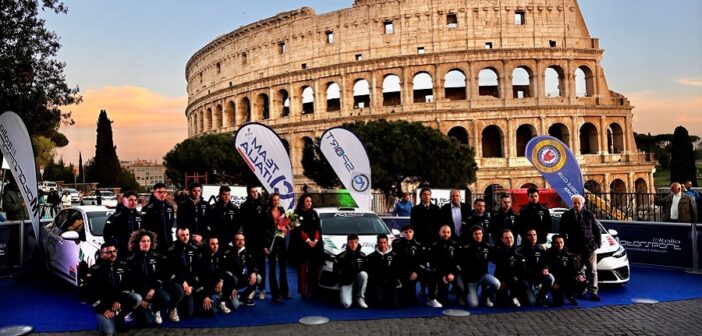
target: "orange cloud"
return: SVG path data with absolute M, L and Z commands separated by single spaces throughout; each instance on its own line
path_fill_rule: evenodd
M 174 98 L 166 97 L 145 88 L 130 86 L 113 87 L 109 86 L 83 92 L 83 103 L 65 109 L 71 111 L 76 125 L 61 128 L 61 132 L 65 134 L 70 142 L 68 146 L 57 151 L 57 155 L 62 155 L 65 162 L 78 162 L 78 153 L 82 151 L 84 162 L 95 155 L 96 125 L 100 110 L 106 110 L 108 116 L 112 121 L 113 139 L 117 148 L 117 154 L 121 160 L 147 159 L 161 161 L 162 157 L 176 144 L 187 138 L 187 123 L 184 113 L 187 102 L 187 96 Z
M 693 95 L 685 96 L 660 96 L 650 91 L 625 94 L 630 100 L 635 107 L 633 110 L 634 118 L 634 131 L 641 133 L 647 133 L 649 132 L 653 134 L 672 133 L 677 126 L 682 126 L 686 128 L 691 135 L 695 135 L 702 136 L 702 96 Z
M 689 78 L 683 78 L 678 80 L 678 84 L 685 86 L 700 87 L 702 88 L 702 77 L 693 77 Z

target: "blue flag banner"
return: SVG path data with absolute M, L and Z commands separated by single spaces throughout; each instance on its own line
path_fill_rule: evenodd
M 547 182 L 552 186 L 567 205 L 572 208 L 571 196 L 575 195 L 584 195 L 584 185 L 581 170 L 576 158 L 568 146 L 555 137 L 545 135 L 535 137 L 530 140 L 526 147 L 525 156 L 542 175 Z

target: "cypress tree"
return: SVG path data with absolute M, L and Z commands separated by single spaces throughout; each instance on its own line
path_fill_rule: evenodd
M 678 126 L 674 132 L 671 148 L 670 170 L 671 182 L 678 182 L 683 183 L 688 180 L 692 182 L 693 186 L 697 187 L 696 170 L 695 160 L 693 146 L 687 130 L 683 126 Z
M 91 170 L 92 176 L 91 180 L 98 183 L 99 187 L 111 187 L 117 185 L 121 170 L 113 140 L 112 126 L 112 121 L 108 118 L 106 110 L 101 110 L 97 123 L 97 136 L 93 166 Z

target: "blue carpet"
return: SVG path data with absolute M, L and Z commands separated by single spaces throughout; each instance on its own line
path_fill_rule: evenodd
M 87 305 L 78 303 L 75 289 L 63 284 L 56 278 L 44 275 L 40 276 L 27 275 L 17 278 L 0 280 L 0 327 L 10 325 L 24 324 L 33 326 L 37 332 L 55 332 L 95 330 L 96 324 L 91 308 Z M 173 327 L 210 328 L 217 327 L 250 326 L 291 323 L 295 323 L 302 317 L 313 315 L 322 315 L 334 320 L 361 320 L 418 317 L 432 317 L 441 315 L 441 309 L 434 309 L 421 305 L 407 308 L 391 309 L 374 309 L 362 310 L 358 308 L 344 309 L 339 306 L 338 301 L 332 294 L 326 300 L 314 301 L 304 301 L 297 296 L 280 304 L 273 303 L 268 295 L 267 301 L 258 301 L 254 307 L 243 307 L 228 315 L 218 315 L 212 319 L 196 317 L 176 323 L 164 322 L 163 326 Z M 692 275 L 680 270 L 646 266 L 632 265 L 632 280 L 624 286 L 608 286 L 600 288 L 602 299 L 601 303 L 581 300 L 579 307 L 592 307 L 629 304 L 636 298 L 654 299 L 660 301 L 669 301 L 689 299 L 702 297 L 702 275 Z M 563 308 L 544 308 L 538 307 L 518 308 L 486 308 L 468 309 L 473 314 L 499 313 L 503 312 L 566 309 L 571 309 L 570 305 Z M 296 289 L 296 275 L 291 268 L 289 275 L 292 291 Z

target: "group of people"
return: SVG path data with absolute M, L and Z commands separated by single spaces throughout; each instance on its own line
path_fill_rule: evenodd
M 211 317 L 216 313 L 227 314 L 243 305 L 253 307 L 258 290 L 258 299 L 266 300 L 265 285 L 267 274 L 272 300 L 276 302 L 291 298 L 287 278 L 288 247 L 285 236 L 290 235 L 290 249 L 294 249 L 295 261 L 299 266 L 298 279 L 300 295 L 307 297 L 314 293 L 316 276 L 322 257 L 321 227 L 319 217 L 312 208 L 311 196 L 303 195 L 298 201 L 293 222 L 280 204 L 280 195 L 276 193 L 269 195 L 267 203 L 263 201 L 256 186 L 247 187 L 248 198 L 239 207 L 231 202 L 231 188 L 221 185 L 216 203 L 211 204 L 202 198 L 202 186 L 196 182 L 188 186 L 189 195 L 174 207 L 167 199 L 168 192 L 164 184 L 159 183 L 154 186 L 148 203 L 137 211 L 138 195 L 134 192 L 125 192 L 114 213 L 107 219 L 103 234 L 105 241 L 99 252 L 99 258 L 89 271 L 85 287 L 97 317 L 100 332 L 108 336 L 126 325 L 124 321 L 132 319 L 141 327 L 162 324 L 162 312 L 172 322 L 198 314 Z M 171 231 L 175 228 L 175 240 Z
M 427 299 L 427 305 L 438 308 L 449 303 L 449 287 L 454 292 L 459 305 L 492 307 L 496 304 L 519 307 L 523 304 L 538 305 L 563 305 L 566 298 L 571 305 L 577 305 L 576 296 L 584 297 L 589 291 L 589 299 L 599 301 L 595 252 L 600 246 L 600 230 L 593 213 L 584 208 L 584 197 L 577 195 L 572 198 L 573 208 L 563 214 L 560 233 L 552 237 L 551 249 L 542 247 L 551 228 L 550 211 L 539 202 L 538 189 L 528 189 L 529 202 L 518 214 L 512 209 L 510 195 L 501 195 L 501 208 L 493 214 L 487 213 L 484 199 L 476 199 L 472 208 L 461 202 L 459 190 L 452 190 L 450 196 L 451 202 L 440 208 L 431 202 L 431 189 L 425 188 L 420 191 L 421 203 L 409 209 L 410 224 L 403 227 L 401 237 L 388 246 L 388 237 L 379 234 L 375 251 L 367 256 L 360 249 L 357 235 L 351 233 L 347 238 L 346 250 L 336 257 L 335 268 L 340 284 L 340 301 L 345 308 L 355 303 L 360 307 L 391 307 L 416 304 L 418 283 Z M 488 273 L 488 262 L 495 265 L 494 274 Z

